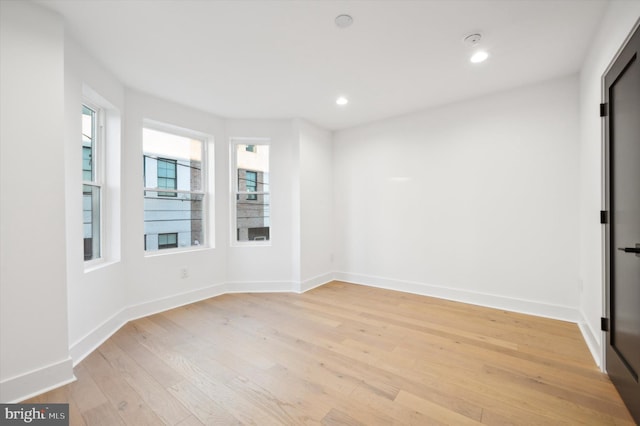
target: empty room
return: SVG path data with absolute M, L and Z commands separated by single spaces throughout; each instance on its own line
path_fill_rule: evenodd
M 319 424 L 379 425 L 554 424 L 634 425 L 640 417 L 640 0 L 278 0 L 0 0 L 0 424 L 136 425 Z

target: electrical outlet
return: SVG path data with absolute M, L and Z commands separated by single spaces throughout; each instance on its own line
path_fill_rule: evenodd
M 184 279 L 188 278 L 189 275 L 188 270 L 187 268 L 181 268 L 180 272 L 180 276 L 183 280 Z

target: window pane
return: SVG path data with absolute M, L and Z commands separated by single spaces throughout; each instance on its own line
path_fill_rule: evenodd
M 257 184 L 258 174 L 257 172 L 240 169 L 238 172 L 239 175 L 238 178 L 239 191 L 244 192 L 257 192 Z M 256 200 L 256 195 L 248 195 L 246 199 L 252 200 Z
M 173 198 L 165 198 L 160 191 L 145 191 L 144 204 L 144 232 L 146 236 L 146 251 L 153 251 L 172 247 L 185 247 L 198 246 L 204 243 L 203 214 L 204 198 L 202 194 L 179 193 Z
M 264 241 L 270 239 L 269 231 L 270 229 L 270 203 L 268 194 L 238 194 L 236 206 L 237 230 L 237 237 L 238 241 Z
M 95 171 L 93 165 L 95 146 L 95 137 L 96 127 L 95 122 L 96 112 L 83 104 L 82 113 L 82 136 L 83 158 L 83 181 L 95 182 Z
M 83 146 L 83 181 L 91 182 L 93 180 L 92 169 L 92 151 L 91 147 Z
M 144 225 L 146 237 L 146 251 L 154 251 L 168 248 L 197 246 L 204 244 L 204 194 L 194 194 L 203 190 L 203 159 L 204 141 L 152 129 L 144 128 L 143 133 L 144 188 L 166 189 L 175 191 L 145 191 L 144 200 Z
M 269 145 L 251 145 L 237 144 L 237 162 L 238 178 L 237 187 L 239 192 L 269 192 Z M 255 185 L 255 189 L 251 190 L 247 188 L 247 180 L 248 182 L 247 172 L 253 173 Z M 248 151 L 246 147 L 252 147 L 253 151 Z
M 84 243 L 84 261 L 100 258 L 101 255 L 100 250 L 100 187 L 89 185 L 83 185 L 83 221 Z
M 148 188 L 159 188 L 158 178 L 162 177 L 175 179 L 173 189 L 192 191 L 202 191 L 202 169 L 203 141 L 151 129 L 143 128 L 143 137 L 144 167 L 145 170 L 144 186 Z

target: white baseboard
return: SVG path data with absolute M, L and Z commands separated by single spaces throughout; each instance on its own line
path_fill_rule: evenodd
M 70 356 L 75 366 L 96 349 L 123 326 L 130 321 L 209 298 L 217 296 L 225 293 L 225 284 L 216 284 L 211 286 L 154 300 L 127 307 L 115 314 L 75 343 L 70 346 Z
M 124 311 L 124 317 L 126 317 L 126 322 L 158 313 L 203 300 L 213 297 L 221 295 L 226 293 L 226 285 L 223 283 L 219 283 L 210 286 L 150 301 L 127 307 Z
M 219 283 L 203 288 L 129 306 L 115 314 L 75 343 L 70 346 L 70 356 L 75 366 L 96 349 L 128 322 L 137 319 L 224 294 L 229 293 L 254 292 L 292 292 L 292 282 L 231 282 L 229 283 Z
M 115 314 L 75 343 L 70 346 L 70 356 L 75 366 L 96 349 L 128 322 L 140 318 L 224 294 L 229 293 L 256 292 L 292 292 L 293 283 L 289 282 L 268 282 L 239 282 L 219 283 L 203 288 L 158 299 L 130 306 Z
M 564 306 L 543 303 L 532 301 L 451 288 L 431 285 L 423 283 L 392 279 L 388 278 L 341 272 L 335 272 L 333 276 L 335 280 L 410 293 L 477 305 L 543 317 L 577 323 L 580 317 L 578 309 Z
M 602 345 L 597 337 L 600 332 L 595 332 L 592 328 L 590 324 L 587 320 L 582 311 L 580 313 L 580 320 L 578 321 L 578 325 L 584 339 L 589 349 L 594 360 L 599 368 L 604 372 L 604 366 L 602 360 Z
M 236 281 L 234 282 L 227 282 L 225 287 L 226 289 L 225 293 L 263 293 L 270 292 L 268 293 L 285 292 L 294 292 L 296 287 L 296 283 L 292 281 Z
M 298 293 L 303 293 L 317 287 L 321 286 L 330 282 L 334 280 L 334 274 L 330 272 L 323 274 L 301 281 L 299 285 Z
M 64 360 L 15 377 L 0 381 L 0 401 L 3 403 L 17 403 L 56 388 L 72 382 L 76 380 L 73 371 L 72 359 L 69 358 Z
M 91 353 L 122 327 L 127 321 L 123 314 L 124 310 L 121 310 L 106 320 L 83 337 L 71 345 L 69 351 L 74 367 L 82 361 L 87 356 Z

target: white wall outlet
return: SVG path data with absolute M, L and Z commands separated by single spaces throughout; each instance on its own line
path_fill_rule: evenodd
M 184 279 L 188 278 L 189 275 L 188 270 L 187 268 L 181 268 L 180 271 L 180 276 L 183 280 Z

